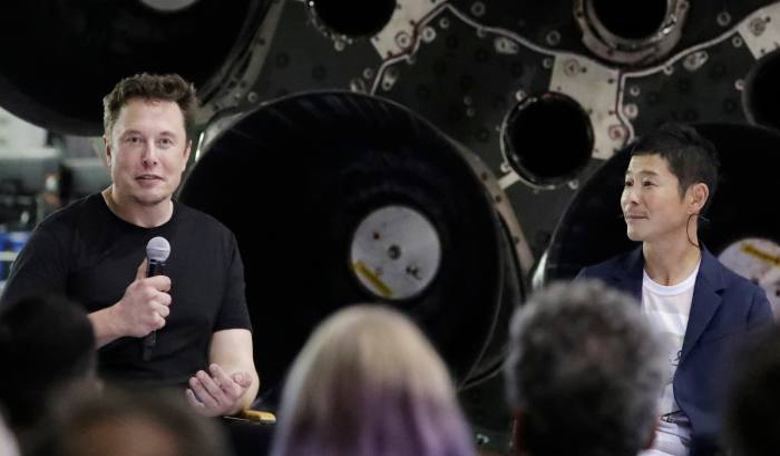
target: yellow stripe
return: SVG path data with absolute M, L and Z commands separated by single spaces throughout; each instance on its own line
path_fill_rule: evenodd
M 752 256 L 765 261 L 775 266 L 776 267 L 780 267 L 780 257 L 774 256 L 760 250 L 750 244 L 746 243 L 742 245 L 741 250 L 745 253 Z
M 380 294 L 384 297 L 389 298 L 393 295 L 392 291 L 382 280 L 360 261 L 358 261 L 353 263 L 353 268 L 357 274 L 361 275 L 377 288 Z

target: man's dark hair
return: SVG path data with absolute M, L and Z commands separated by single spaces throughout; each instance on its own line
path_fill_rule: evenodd
M 103 100 L 104 108 L 104 126 L 105 134 L 110 137 L 112 130 L 122 108 L 132 99 L 140 99 L 154 101 L 168 101 L 177 103 L 184 117 L 185 129 L 189 137 L 192 132 L 196 113 L 199 104 L 193 84 L 189 83 L 177 74 L 169 74 L 161 75 L 142 73 L 121 80 Z
M 0 360 L 9 368 L 5 375 L 0 375 L 0 401 L 7 410 L 10 425 L 14 428 L 27 428 L 35 425 L 38 419 L 45 417 L 49 402 L 59 389 L 79 379 L 94 375 L 95 369 L 95 338 L 92 326 L 83 308 L 63 298 L 51 296 L 34 296 L 17 301 L 0 312 Z
M 518 309 L 512 319 L 509 354 L 505 368 L 507 391 L 510 405 L 519 420 L 519 434 L 516 443 L 533 456 L 579 455 L 584 456 L 635 456 L 649 440 L 657 415 L 657 403 L 667 371 L 660 341 L 641 315 L 639 303 L 629 295 L 608 288 L 599 280 L 582 280 L 572 283 L 560 283 L 535 293 L 524 306 Z
M 691 126 L 674 123 L 667 123 L 639 138 L 631 149 L 631 156 L 653 155 L 658 154 L 667 162 L 671 172 L 676 176 L 679 182 L 679 189 L 681 197 L 685 194 L 689 187 L 697 183 L 704 183 L 709 188 L 709 196 L 702 210 L 702 216 L 709 207 L 716 191 L 720 163 L 714 146 L 711 142 L 704 138 Z
M 730 387 L 726 407 L 726 414 L 724 430 L 726 445 L 734 456 L 763 456 L 776 455 L 780 446 L 780 387 L 780 326 L 771 325 L 750 339 L 746 345 L 739 351 L 734 364 L 734 377 Z

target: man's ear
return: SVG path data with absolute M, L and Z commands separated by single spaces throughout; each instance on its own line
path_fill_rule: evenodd
M 700 182 L 694 184 L 689 188 L 689 192 L 691 196 L 690 209 L 690 214 L 700 214 L 703 208 L 708 200 L 710 192 L 708 186 L 705 184 Z
M 111 167 L 111 156 L 112 152 L 109 138 L 105 135 L 103 137 L 103 141 L 105 149 L 105 152 L 104 163 L 110 171 Z

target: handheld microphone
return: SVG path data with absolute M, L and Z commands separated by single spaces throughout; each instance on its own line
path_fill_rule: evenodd
M 170 244 L 164 237 L 158 236 L 151 239 L 146 246 L 147 264 L 147 278 L 164 274 L 165 262 L 170 254 Z M 153 331 L 143 338 L 143 360 L 148 362 L 151 358 L 151 354 L 152 350 L 156 344 L 156 331 Z

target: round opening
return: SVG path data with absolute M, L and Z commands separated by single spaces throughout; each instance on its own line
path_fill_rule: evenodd
M 780 129 L 780 105 L 776 102 L 780 96 L 780 86 L 777 82 L 780 78 L 780 51 L 776 50 L 760 59 L 758 63 L 750 72 L 746 80 L 743 96 L 743 103 L 746 115 L 752 123 L 763 125 L 771 128 Z
M 519 176 L 532 185 L 547 186 L 560 184 L 572 178 L 586 166 L 591 156 L 594 143 L 594 133 L 589 117 L 580 104 L 566 95 L 551 92 L 538 97 L 531 97 L 516 105 L 506 118 L 502 126 L 501 143 L 506 159 Z
M 595 19 L 608 31 L 618 37 L 630 40 L 635 40 L 649 37 L 660 30 L 668 14 L 668 0 L 642 0 L 626 2 L 617 2 L 610 0 L 590 0 L 588 11 L 592 15 L 591 19 Z
M 390 20 L 396 7 L 396 0 L 374 0 L 370 1 L 356 0 L 313 0 L 309 2 L 322 24 L 337 33 L 351 37 L 371 36 L 381 31 Z

